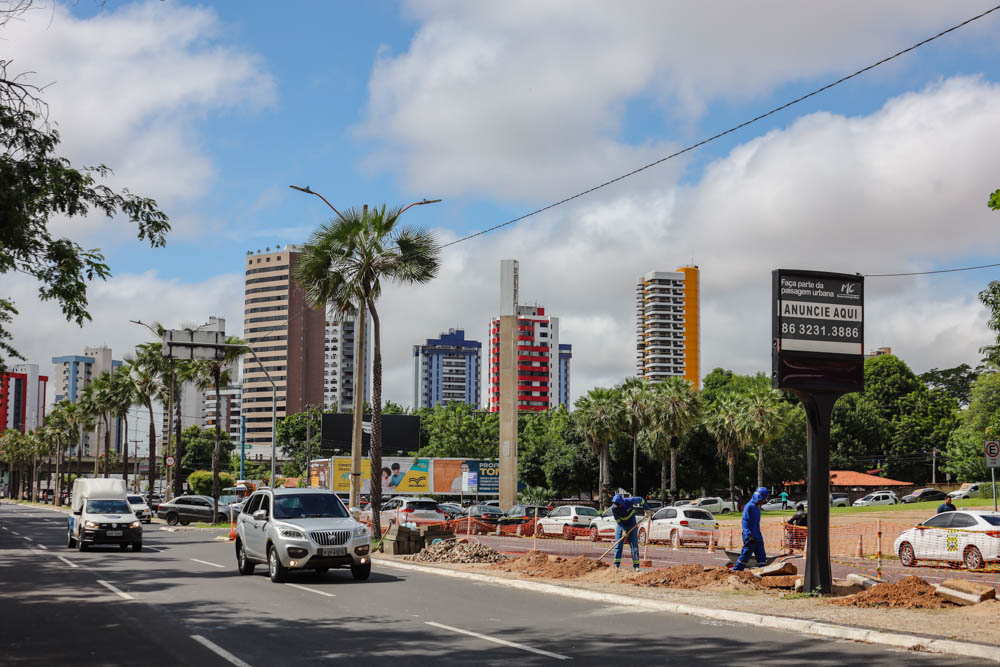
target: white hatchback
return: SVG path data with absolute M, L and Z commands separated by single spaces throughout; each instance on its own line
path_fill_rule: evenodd
M 614 541 L 617 527 L 617 523 L 612 515 L 612 511 L 610 508 L 598 517 L 593 519 L 590 524 L 589 535 L 592 542 L 602 541 L 606 539 Z M 637 508 L 636 519 L 638 524 L 637 531 L 637 535 L 640 545 L 645 543 L 649 525 L 641 511 Z
M 147 524 L 151 523 L 152 513 L 150 508 L 141 495 L 135 494 L 131 494 L 126 497 L 130 506 L 137 519 Z
M 893 492 L 883 491 L 879 491 L 867 495 L 859 499 L 854 501 L 853 506 L 857 507 L 864 506 L 891 505 L 898 504 L 899 500 Z
M 981 511 L 952 511 L 937 514 L 918 525 L 903 532 L 894 542 L 894 552 L 898 555 L 903 566 L 912 567 L 920 560 L 958 562 L 963 563 L 968 570 L 982 569 L 986 563 L 1000 561 L 1000 513 Z
M 719 524 L 710 512 L 698 508 L 682 507 L 680 508 L 665 508 L 658 511 L 653 515 L 649 534 L 651 542 L 673 542 L 675 535 L 681 545 L 688 543 L 701 543 L 708 544 L 710 539 L 717 544 Z
M 596 509 L 587 506 L 568 505 L 555 508 L 548 516 L 538 519 L 537 525 L 541 535 L 560 535 L 566 539 L 575 539 L 577 534 L 574 529 L 586 530 L 590 528 L 591 522 L 600 515 Z

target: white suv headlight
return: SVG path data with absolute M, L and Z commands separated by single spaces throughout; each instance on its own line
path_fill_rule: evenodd
M 353 536 L 356 538 L 361 537 L 369 537 L 369 531 L 367 527 L 363 525 L 356 527 L 353 532 Z
M 129 526 L 129 528 L 135 529 L 136 528 L 141 528 L 141 522 L 139 521 L 133 521 Z
M 299 531 L 294 529 L 288 528 L 281 528 L 280 531 L 281 536 L 287 538 L 303 539 L 304 535 Z

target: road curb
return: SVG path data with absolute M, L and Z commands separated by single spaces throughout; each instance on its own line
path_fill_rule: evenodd
M 1000 647 L 942 639 L 937 639 L 871 629 L 857 628 L 801 619 L 709 608 L 586 590 L 545 583 L 528 581 L 412 564 L 377 557 L 377 563 L 400 569 L 439 575 L 566 597 L 686 615 L 829 638 L 861 642 L 904 649 L 983 659 L 1000 663 Z

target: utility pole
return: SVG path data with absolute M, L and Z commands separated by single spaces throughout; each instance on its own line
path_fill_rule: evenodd
M 140 491 L 139 470 L 140 457 L 138 451 L 138 445 L 142 443 L 142 439 L 130 439 L 129 442 L 134 445 L 134 450 L 135 454 L 134 461 L 134 487 L 137 493 Z
M 937 451 L 936 447 L 932 447 L 932 484 L 936 484 L 936 457 Z

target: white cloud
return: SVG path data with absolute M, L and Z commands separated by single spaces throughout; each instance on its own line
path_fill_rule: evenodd
M 207 226 L 187 209 L 211 187 L 217 172 L 199 134 L 198 123 L 213 113 L 236 113 L 273 104 L 276 86 L 258 56 L 227 45 L 225 28 L 211 9 L 151 1 L 100 12 L 92 18 L 77 18 L 63 5 L 29 11 L 22 21 L 9 22 L 3 30 L 5 52 L 14 54 L 14 70 L 34 73 L 28 80 L 48 86 L 42 94 L 49 107 L 49 117 L 63 138 L 58 151 L 78 166 L 104 163 L 116 171 L 107 183 L 156 199 L 175 221 L 173 237 L 202 234 Z M 85 219 L 55 225 L 57 230 L 71 227 L 74 239 L 84 234 L 105 241 L 135 235 L 126 225 L 106 226 L 100 215 Z
M 396 55 L 383 50 L 372 71 L 366 117 L 359 130 L 377 146 L 365 164 L 371 169 L 396 172 L 411 191 L 449 196 L 468 193 L 508 199 L 553 199 L 625 172 L 670 152 L 674 144 L 660 139 L 624 138 L 630 104 L 679 127 L 667 135 L 680 137 L 713 101 L 746 103 L 762 99 L 780 85 L 849 72 L 968 16 L 972 10 L 956 3 L 864 2 L 822 4 L 781 1 L 746 3 L 694 3 L 573 1 L 481 3 L 444 0 L 437 2 L 410 2 L 406 9 L 420 25 L 407 51 Z M 958 39 L 969 40 L 988 33 L 992 18 L 965 28 Z M 662 169 L 645 179 L 663 185 L 673 174 Z M 898 62 L 868 75 L 869 80 L 898 70 Z M 955 41 L 936 44 L 937 49 L 954 48 Z
M 787 128 L 747 142 L 708 167 L 701 181 L 687 188 L 663 188 L 605 200 L 584 201 L 552 211 L 505 230 L 445 249 L 441 277 L 428 285 L 411 288 L 386 287 L 382 303 L 387 398 L 410 404 L 412 387 L 411 345 L 450 327 L 465 327 L 468 337 L 484 341 L 488 321 L 499 309 L 499 259 L 519 259 L 522 302 L 537 301 L 561 319 L 561 341 L 574 344 L 572 387 L 574 397 L 596 385 L 609 386 L 634 373 L 634 286 L 636 277 L 650 270 L 670 270 L 693 261 L 702 269 L 702 373 L 718 365 L 747 373 L 770 368 L 770 271 L 777 267 L 880 273 L 984 262 L 968 259 L 997 253 L 997 216 L 985 207 L 985 195 L 996 187 L 995 155 L 1000 154 L 1000 86 L 977 78 L 957 77 L 891 100 L 869 116 L 847 118 L 822 112 L 801 118 Z M 978 347 L 990 341 L 983 310 L 974 295 L 993 275 L 976 271 L 957 281 L 940 277 L 868 279 L 867 284 L 867 348 L 888 345 L 917 371 L 979 361 Z

